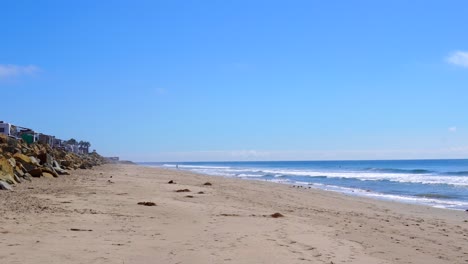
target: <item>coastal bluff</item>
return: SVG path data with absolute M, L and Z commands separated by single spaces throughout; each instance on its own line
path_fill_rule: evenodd
M 16 139 L 0 134 L 0 189 L 12 189 L 11 185 L 15 185 L 24 181 L 30 181 L 32 177 L 46 177 L 50 178 L 59 177 L 59 175 L 69 175 L 68 171 L 78 169 L 89 169 L 95 166 L 101 165 L 107 162 L 106 159 L 95 152 L 87 154 L 76 154 L 68 151 L 62 148 L 53 148 L 46 144 L 37 143 L 29 144 L 20 139 Z

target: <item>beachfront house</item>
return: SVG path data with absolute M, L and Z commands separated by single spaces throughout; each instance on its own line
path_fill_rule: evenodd
M 7 123 L 3 121 L 0 121 L 0 134 L 2 134 L 6 135 L 10 137 L 16 138 L 20 138 L 19 137 L 17 130 L 17 127 L 14 125 L 10 123 Z
M 18 137 L 19 137 L 24 140 L 27 144 L 31 144 L 37 142 L 39 137 L 39 133 L 37 133 L 33 130 L 28 128 L 21 127 L 17 127 L 18 129 Z
M 59 148 L 64 146 L 63 140 L 59 139 L 58 139 L 54 137 L 53 143 L 54 141 L 53 145 L 55 148 Z
M 63 147 L 69 152 L 71 152 L 77 154 L 85 154 L 85 151 L 79 144 L 75 143 L 76 144 L 65 143 Z
M 89 148 L 85 146 L 80 146 L 80 154 L 88 154 L 89 152 Z
M 2 121 L 0 121 L 0 134 L 2 134 L 6 135 L 10 137 L 19 138 L 23 139 L 26 143 L 31 144 L 38 141 L 39 137 L 39 134 L 35 132 L 31 129 L 12 125 L 11 123 L 7 123 Z
M 9 136 L 11 135 L 12 125 L 9 123 L 5 123 L 2 121 L 0 121 L 0 134 L 3 134 Z
M 38 142 L 40 143 L 49 145 L 50 147 L 54 147 L 55 143 L 55 136 L 48 135 L 40 133 L 39 132 L 38 138 Z

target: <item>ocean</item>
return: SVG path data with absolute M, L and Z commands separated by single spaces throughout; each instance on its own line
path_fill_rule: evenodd
M 411 203 L 422 204 L 442 208 L 462 210 L 468 210 L 468 160 L 378 160 L 366 161 L 282 161 L 240 162 L 181 162 L 177 163 L 169 162 L 163 163 L 159 162 L 139 163 L 142 165 L 185 170 L 203 174 L 228 177 L 268 181 L 284 184 L 297 185 L 344 193 L 351 195 L 370 197 L 380 199 Z

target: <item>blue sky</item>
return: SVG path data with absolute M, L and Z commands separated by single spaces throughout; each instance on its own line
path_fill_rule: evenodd
M 172 1 L 32 1 L 1 1 L 0 6 L 0 88 L 2 102 L 0 119 L 61 137 L 88 140 L 98 152 L 138 161 L 360 159 L 413 158 L 468 158 L 468 4 L 464 1 Z

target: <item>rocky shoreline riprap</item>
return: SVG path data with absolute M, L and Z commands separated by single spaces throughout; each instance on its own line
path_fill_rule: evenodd
M 68 171 L 78 169 L 90 169 L 94 166 L 101 165 L 108 162 L 106 159 L 95 152 L 87 154 L 76 154 L 68 151 L 62 148 L 51 148 L 48 144 L 34 143 L 29 145 L 20 139 L 16 139 L 0 134 L 0 189 L 12 189 L 11 186 L 25 181 L 30 181 L 32 177 L 44 177 L 53 178 L 62 175 L 69 175 Z

